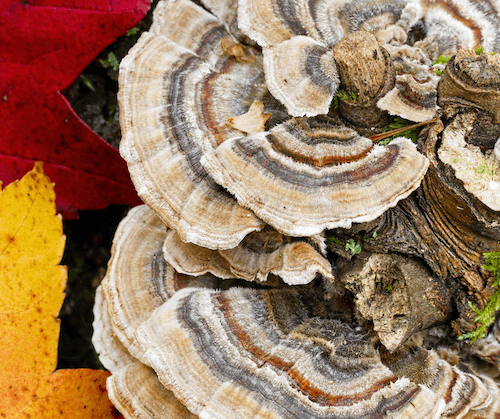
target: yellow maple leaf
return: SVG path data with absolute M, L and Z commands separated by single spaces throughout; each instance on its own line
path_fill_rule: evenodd
M 55 193 L 50 179 L 44 175 L 41 163 L 36 163 L 34 169 L 21 179 L 9 184 L 0 194 L 0 418 L 110 418 L 113 414 L 113 408 L 104 389 L 107 372 L 82 369 L 56 371 L 59 330 L 58 314 L 62 305 L 67 276 L 65 267 L 59 265 L 63 254 L 65 241 L 62 231 L 62 218 L 55 214 Z

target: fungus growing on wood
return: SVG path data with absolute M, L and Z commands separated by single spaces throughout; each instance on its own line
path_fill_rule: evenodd
M 215 18 L 207 19 L 207 12 L 185 0 L 179 4 L 160 2 L 158 15 L 167 16 L 172 8 L 180 14 L 173 25 L 181 30 L 164 29 L 159 21 L 154 32 L 144 34 L 121 64 L 119 101 L 123 139 L 120 145 L 121 154 L 127 161 L 132 178 L 140 196 L 168 226 L 175 229 L 183 240 L 211 248 L 232 248 L 251 231 L 259 230 L 263 225 L 250 211 L 242 207 L 207 174 L 200 161 L 204 146 L 216 146 L 218 137 L 226 135 L 228 130 L 224 123 L 227 117 L 247 112 L 245 90 L 250 96 L 263 75 L 257 59 L 252 63 L 237 62 L 223 53 L 220 41 L 229 35 L 221 24 L 214 25 Z M 214 94 L 211 101 L 203 101 L 197 95 L 203 95 L 204 81 L 210 86 L 218 76 L 222 81 L 222 93 L 229 91 L 223 82 L 229 83 L 233 89 L 232 99 Z M 222 121 L 215 121 L 207 127 L 213 131 L 213 143 L 203 144 L 206 134 L 197 123 L 197 115 L 211 118 L 219 116 Z M 215 102 L 217 106 L 213 109 L 217 115 L 205 110 Z M 179 33 L 187 35 L 177 43 Z M 215 71 L 214 66 L 220 71 L 226 66 L 224 74 Z M 231 76 L 233 70 L 241 79 Z M 193 103 L 199 104 L 202 108 L 193 108 Z M 257 98 L 251 96 L 249 106 Z M 194 33 L 190 28 L 199 28 Z M 235 101 L 240 107 L 233 107 Z
M 264 53 L 264 66 L 267 86 L 275 98 L 285 105 L 289 114 L 293 116 L 314 116 L 320 114 L 327 114 L 332 100 L 340 83 L 332 51 L 310 37 L 302 36 L 295 36 L 275 46 L 267 48 Z
M 397 115 L 414 122 L 422 122 L 433 118 L 438 109 L 437 102 L 437 86 L 440 78 L 429 73 L 427 78 L 423 80 L 417 80 L 412 74 L 403 74 L 396 76 L 396 86 L 377 102 L 377 106 L 381 109 L 388 111 L 392 115 Z
M 484 0 L 440 0 L 436 1 L 418 0 L 410 0 L 402 12 L 401 17 L 397 24 L 408 31 L 419 21 L 424 21 L 425 38 L 414 45 L 423 49 L 431 60 L 436 60 L 440 55 L 449 56 L 453 55 L 463 48 L 477 48 L 482 45 L 487 51 L 496 51 L 500 49 L 500 38 L 497 33 L 500 21 L 498 11 L 498 5 L 496 1 Z
M 497 15 L 481 18 L 492 4 L 483 0 L 468 21 L 456 17 L 463 12 L 456 1 L 315 1 L 253 0 L 201 1 L 209 11 L 186 0 L 159 2 L 153 25 L 121 64 L 120 102 L 123 139 L 121 149 L 142 198 L 150 206 L 133 209 L 118 229 L 109 269 L 102 286 L 105 302 L 95 308 L 109 314 L 109 325 L 96 327 L 96 345 L 114 375 L 109 382 L 111 397 L 121 411 L 133 418 L 160 417 L 166 398 L 183 404 L 178 414 L 207 419 L 382 417 L 392 418 L 493 417 L 500 412 L 499 387 L 471 365 L 451 365 L 433 352 L 414 345 L 411 337 L 438 323 L 458 334 L 474 324 L 468 302 L 481 309 L 488 295 L 488 276 L 479 269 L 482 252 L 500 250 L 499 212 L 470 192 L 450 158 L 444 156 L 445 147 L 476 149 L 496 161 L 494 147 L 499 137 L 496 57 L 462 49 L 450 62 L 439 83 L 441 111 L 435 102 L 438 79 L 429 59 L 439 52 L 470 44 L 468 39 L 449 42 L 434 33 L 443 21 L 459 39 L 475 21 L 495 21 Z M 391 119 L 386 110 L 414 121 L 427 121 L 416 144 L 398 137 L 384 147 L 373 143 Z M 325 253 L 319 234 L 334 227 L 340 238 L 336 255 Z M 126 351 L 111 361 L 104 345 Z M 148 408 L 148 391 L 159 395 Z M 486 357 L 497 349 L 492 344 L 481 353 Z M 477 33 L 489 34 L 485 23 Z M 108 321 L 98 314 L 96 324 Z M 443 9 L 444 16 L 429 13 Z M 477 99 L 475 92 L 489 93 Z
M 389 354 L 382 349 L 381 354 L 382 361 L 398 376 L 403 376 L 416 383 L 430 389 L 435 395 L 446 403 L 439 417 L 444 418 L 473 418 L 477 417 L 492 418 L 496 415 L 500 408 L 500 390 L 497 384 L 490 378 L 476 374 L 473 370 L 466 365 L 462 365 L 463 371 L 456 366 L 452 366 L 447 362 L 439 357 L 435 351 L 429 351 L 415 345 L 411 345 L 393 354 Z
M 134 334 L 138 325 L 145 321 L 154 310 L 169 298 L 166 286 L 167 267 L 163 257 L 162 247 L 167 231 L 163 223 L 146 205 L 133 208 L 119 226 L 114 237 L 111 257 L 106 275 L 102 283 L 103 292 L 106 298 L 110 320 L 114 333 L 132 356 L 144 362 L 142 350 L 137 345 Z M 169 274 L 173 276 L 173 268 Z
M 419 348 L 406 348 L 394 355 L 381 358 L 373 339 L 366 335 L 355 331 L 347 324 L 335 317 L 335 303 L 325 301 L 313 289 L 260 290 L 235 288 L 222 292 L 191 288 L 179 291 L 138 328 L 137 337 L 163 385 L 169 388 L 193 413 L 205 418 L 287 418 L 388 417 L 399 418 L 442 417 L 460 417 L 468 412 L 498 411 L 500 391 L 491 379 L 476 377 L 437 359 L 436 354 Z
M 214 179 L 235 195 L 240 203 L 251 209 L 261 218 L 281 233 L 294 236 L 309 236 L 319 233 L 326 228 L 350 227 L 353 222 L 363 222 L 372 220 L 410 194 L 419 184 L 427 168 L 427 161 L 408 139 L 400 138 L 385 147 L 374 145 L 369 139 L 359 136 L 354 130 L 331 124 L 326 117 L 314 119 L 294 119 L 273 128 L 269 131 L 243 137 L 232 138 L 224 142 L 212 153 L 206 153 L 204 165 Z
M 199 417 L 193 414 L 175 397 L 173 393 L 165 388 L 160 382 L 153 369 L 137 361 L 133 362 L 124 366 L 107 379 L 107 389 L 110 399 L 126 419 L 158 419 L 162 418 L 175 419 L 196 419 Z
M 404 2 L 384 1 L 366 2 L 360 7 L 353 1 L 340 3 L 325 1 L 312 3 L 303 2 L 291 3 L 280 0 L 269 0 L 262 2 L 256 2 L 252 0 L 240 0 L 239 27 L 263 48 L 266 82 L 271 93 L 285 105 L 290 116 L 312 116 L 328 113 L 331 102 L 340 84 L 336 69 L 339 59 L 345 64 L 341 53 L 334 55 L 332 49 L 343 37 L 351 34 L 355 37 L 363 31 L 368 31 L 377 34 L 396 22 L 404 6 Z M 370 56 L 364 64 L 370 72 L 385 78 L 387 64 L 380 49 L 379 57 L 373 56 L 373 51 L 369 51 Z M 375 88 L 374 95 L 379 92 L 381 96 L 391 89 L 382 90 L 372 74 L 367 85 Z M 352 48 L 351 44 L 347 55 L 369 49 L 359 46 Z M 355 73 L 351 78 L 358 81 L 360 90 L 366 81 Z M 347 77 L 342 82 L 350 92 L 358 92 L 349 88 L 349 75 L 344 72 Z M 371 62 L 382 60 L 383 69 L 379 72 L 376 64 Z M 360 61 L 367 58 L 361 52 Z M 365 99 L 362 91 L 360 91 L 361 101 Z M 375 37 L 373 37 L 374 45 L 378 45 Z M 356 60 L 348 59 L 351 63 Z
M 124 415 L 126 419 L 155 419 L 166 416 L 170 419 L 193 419 L 198 417 L 189 412 L 185 406 L 176 399 L 172 392 L 163 387 L 152 369 L 131 356 L 125 347 L 116 336 L 113 331 L 107 309 L 107 302 L 100 286 L 96 289 L 96 296 L 94 308 L 94 320 L 93 324 L 94 332 L 92 340 L 100 361 L 112 374 L 107 380 L 107 391 L 112 402 Z
M 99 360 L 104 367 L 114 374 L 116 372 L 125 365 L 136 361 L 131 355 L 113 331 L 108 312 L 108 306 L 106 298 L 103 294 L 102 288 L 100 285 L 96 290 L 94 308 L 93 307 L 94 320 L 92 325 L 94 332 L 92 338 L 92 342 L 99 357 Z
M 178 272 L 188 275 L 195 276 L 211 273 L 220 278 L 239 278 L 251 281 L 267 282 L 268 274 L 273 274 L 281 278 L 285 283 L 292 285 L 309 283 L 319 274 L 328 279 L 333 280 L 332 269 L 328 260 L 317 251 L 310 241 L 304 239 L 293 240 L 270 228 L 261 231 L 249 234 L 236 248 L 217 251 L 182 242 L 174 230 L 170 230 L 167 234 L 164 245 L 164 253 L 166 261 Z

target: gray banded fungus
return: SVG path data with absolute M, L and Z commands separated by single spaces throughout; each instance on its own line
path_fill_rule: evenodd
M 368 1 L 360 5 L 355 2 L 320 1 L 312 3 L 304 1 L 290 2 L 279 0 L 256 1 L 252 0 L 241 0 L 238 17 L 239 27 L 263 48 L 266 82 L 271 93 L 285 105 L 290 116 L 312 116 L 328 113 L 331 102 L 340 84 L 331 48 L 345 36 L 360 31 L 378 32 L 395 23 L 399 16 L 406 2 L 384 1 Z
M 107 274 L 96 294 L 94 342 L 104 365 L 113 372 L 108 382 L 110 397 L 127 419 L 206 419 L 500 418 L 499 385 L 476 368 L 485 360 L 498 370 L 499 346 L 495 330 L 484 345 L 466 352 L 469 362 L 449 363 L 427 347 L 435 341 L 427 329 L 434 326 L 460 333 L 474 324 L 468 301 L 482 308 L 490 290 L 487 277 L 479 269 L 482 252 L 499 250 L 499 207 L 490 203 L 494 187 L 482 198 L 461 176 L 455 156 L 464 150 L 498 164 L 500 60 L 488 52 L 500 48 L 498 1 L 431 0 L 199 0 L 159 1 L 153 24 L 121 63 L 119 102 L 123 139 L 120 147 L 140 196 L 148 206 L 133 208 L 117 229 Z M 377 135 L 394 119 L 388 113 L 426 124 L 416 144 L 400 136 L 385 146 L 375 144 Z M 336 228 L 331 239 L 339 237 L 334 256 L 325 252 L 324 230 Z M 441 78 L 431 60 L 455 52 Z M 350 241 L 364 249 L 348 253 Z M 488 53 L 471 50 L 482 44 Z
M 467 412 L 488 411 L 488 418 L 499 412 L 499 387 L 487 378 L 479 378 L 437 359 L 435 353 L 418 348 L 406 348 L 394 355 L 381 358 L 374 340 L 366 335 L 355 331 L 347 324 L 335 317 L 335 303 L 325 301 L 311 288 L 275 290 L 261 290 L 234 288 L 223 292 L 189 288 L 178 292 L 138 328 L 137 337 L 162 383 L 194 413 L 205 419 L 319 418 L 416 418 L 463 417 Z
M 441 413 L 441 418 L 495 418 L 500 410 L 500 388 L 491 378 L 479 375 L 465 365 L 461 366 L 464 371 L 440 358 L 435 351 L 429 351 L 417 346 L 409 346 L 394 354 L 390 355 L 382 349 L 381 354 L 381 359 L 396 375 L 406 377 L 412 381 L 428 388 L 441 399 L 446 401 L 445 407 Z
M 232 249 L 215 251 L 191 244 L 182 242 L 174 230 L 170 230 L 167 234 L 164 245 L 164 253 L 166 260 L 177 272 L 192 276 L 196 276 L 210 273 L 220 278 L 239 278 L 251 281 L 267 282 L 270 273 L 279 277 L 286 283 L 290 285 L 305 284 L 310 282 L 319 274 L 328 279 L 333 280 L 332 269 L 327 259 L 319 253 L 311 243 L 304 239 L 300 240 L 294 240 L 279 233 L 275 230 L 267 228 L 261 231 L 249 234 L 237 247 Z
M 148 364 L 135 337 L 136 328 L 149 317 L 153 311 L 164 303 L 177 291 L 185 287 L 203 287 L 224 289 L 246 281 L 238 281 L 229 271 L 227 276 L 202 275 L 199 271 L 197 277 L 182 275 L 166 262 L 187 249 L 181 240 L 169 241 L 167 235 L 172 234 L 148 206 L 143 205 L 132 209 L 120 224 L 113 239 L 112 256 L 108 265 L 108 270 L 102 284 L 102 288 L 113 332 L 129 353 L 142 362 Z M 104 321 L 98 320 L 99 327 L 96 331 L 96 347 L 102 348 L 106 345 L 99 336 L 103 334 L 98 331 L 103 327 Z M 325 274 L 329 273 L 329 263 L 318 253 L 318 271 L 324 268 Z M 96 320 L 105 309 L 99 298 L 96 307 Z M 272 286 L 281 285 L 280 281 L 273 277 L 266 284 Z M 207 249 L 197 247 L 197 252 L 214 252 Z M 201 253 L 197 262 L 200 266 L 204 261 Z M 315 277 L 316 270 L 310 275 L 310 281 Z M 307 278 L 307 267 L 303 268 Z M 216 275 L 222 273 L 213 269 Z M 170 251 L 174 256 L 165 253 Z M 181 246 L 180 250 L 175 246 Z
M 396 87 L 393 89 L 377 102 L 377 106 L 381 109 L 386 110 L 392 115 L 397 115 L 414 122 L 422 122 L 430 119 L 434 117 L 438 109 L 437 102 L 437 86 L 440 78 L 430 73 L 425 80 L 417 80 L 412 74 L 403 74 L 396 76 Z
M 333 56 L 333 52 L 311 38 L 303 36 L 294 36 L 294 37 L 264 51 L 264 66 L 267 85 L 273 96 L 286 106 L 288 113 L 293 116 L 312 116 L 328 113 L 332 99 L 338 88 L 340 82 Z
M 396 86 L 388 93 L 377 102 L 377 106 L 381 109 L 388 111 L 392 115 L 397 115 L 409 120 L 416 122 L 421 122 L 432 118 L 439 108 L 437 105 L 437 85 L 440 79 L 435 71 L 439 69 L 433 66 L 431 61 L 421 49 L 416 47 L 407 45 L 396 46 L 387 44 L 383 46 L 391 56 L 393 66 L 396 73 Z M 441 65 L 440 71 L 444 70 L 444 66 Z
M 173 393 L 165 388 L 160 382 L 153 369 L 137 361 L 133 362 L 124 366 L 107 379 L 107 387 L 109 398 L 126 419 L 158 419 L 162 418 L 175 419 L 196 419 L 199 417 L 193 414 L 175 397 Z
M 94 307 L 93 312 L 94 316 L 93 327 L 94 332 L 92 338 L 92 342 L 101 362 L 104 367 L 114 374 L 116 372 L 125 365 L 134 362 L 135 360 L 113 331 L 108 312 L 108 304 L 102 290 L 102 286 L 98 286 L 96 290 Z
M 132 209 L 124 220 L 120 223 L 113 241 L 112 254 L 102 286 L 107 303 L 110 320 L 114 333 L 132 356 L 144 362 L 142 350 L 137 344 L 134 336 L 136 328 L 149 317 L 150 313 L 166 301 L 169 297 L 166 285 L 168 276 L 173 276 L 173 269 L 166 266 L 163 256 L 162 247 L 167 231 L 163 223 L 147 206 L 143 205 Z
M 456 53 L 460 48 L 477 48 L 482 45 L 487 51 L 496 51 L 500 49 L 500 35 L 498 30 L 500 22 L 499 7 L 496 0 L 439 0 L 435 1 L 423 0 L 410 0 L 401 15 L 401 19 L 397 23 L 407 31 L 419 21 L 423 21 L 426 38 L 414 45 L 423 49 L 431 60 L 435 60 L 441 55 L 450 56 Z
M 269 131 L 243 137 L 235 137 L 224 142 L 212 153 L 205 153 L 204 165 L 214 179 L 235 195 L 240 203 L 252 209 L 258 216 L 283 234 L 295 236 L 309 236 L 319 233 L 326 228 L 350 227 L 353 222 L 361 222 L 373 220 L 417 188 L 427 169 L 428 161 L 416 149 L 415 145 L 407 139 L 399 138 L 386 147 L 375 145 L 368 139 L 360 136 L 353 130 L 340 126 L 332 125 L 326 117 L 315 119 L 294 119 L 273 128 Z
M 177 231 L 183 240 L 211 248 L 232 248 L 247 234 L 264 226 L 250 211 L 242 207 L 221 187 L 214 182 L 200 163 L 203 147 L 217 146 L 217 137 L 230 135 L 224 124 L 226 117 L 246 112 L 255 98 L 246 105 L 244 91 L 249 95 L 255 90 L 266 93 L 261 66 L 258 58 L 252 63 L 238 62 L 222 52 L 221 41 L 229 35 L 212 15 L 187 0 L 176 2 L 161 2 L 157 15 L 168 16 L 172 8 L 177 14 L 177 20 L 168 21 L 167 29 L 163 29 L 166 17 L 156 25 L 153 32 L 144 34 L 122 62 L 120 72 L 120 119 L 123 135 L 120 150 L 127 163 L 138 193 L 166 224 Z M 220 121 L 207 122 L 214 131 L 209 139 L 203 131 L 206 120 L 197 125 L 199 116 L 210 118 L 219 117 Z M 221 94 L 214 93 L 210 101 L 200 100 L 211 87 Z M 237 100 L 241 111 L 230 106 Z M 232 99 L 224 96 L 229 90 L 233 90 Z M 216 115 L 205 109 L 212 105 Z M 199 104 L 202 109 L 194 109 L 193 103 Z M 263 87 L 257 88 L 261 78 Z
M 293 2 L 289 2 L 282 0 L 240 0 L 239 5 L 238 23 L 241 30 L 263 47 L 274 46 L 295 36 L 308 36 L 322 43 L 326 46 L 332 46 L 345 36 L 360 30 L 376 33 L 393 25 L 399 20 L 402 11 L 408 1 L 404 0 L 381 0 L 353 1 L 323 0 L 312 2 L 301 0 Z
M 94 308 L 94 320 L 93 324 L 94 332 L 92 340 L 100 361 L 112 374 L 107 380 L 107 391 L 112 402 L 127 419 L 155 419 L 166 416 L 170 419 L 194 419 L 198 417 L 189 412 L 185 406 L 176 399 L 172 392 L 162 386 L 153 370 L 132 357 L 113 331 L 107 309 L 107 302 L 100 286 L 96 289 L 96 298 Z

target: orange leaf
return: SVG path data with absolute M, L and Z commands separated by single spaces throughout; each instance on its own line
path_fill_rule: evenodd
M 57 349 L 59 334 L 59 321 L 57 317 L 63 301 L 67 275 L 65 267 L 59 265 L 64 249 L 65 238 L 62 233 L 62 218 L 55 214 L 55 195 L 52 182 L 44 175 L 41 163 L 36 163 L 34 169 L 21 179 L 10 184 L 0 194 L 0 334 L 2 341 L 0 348 L 0 418 L 107 418 L 112 417 L 113 408 L 107 397 L 105 389 L 106 372 L 89 370 L 61 370 L 53 373 L 57 363 Z

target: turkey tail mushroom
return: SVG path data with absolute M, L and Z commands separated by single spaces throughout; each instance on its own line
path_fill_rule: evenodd
M 237 417 L 241 419 L 288 418 L 304 418 L 373 417 L 377 415 L 387 418 L 437 418 L 444 407 L 444 402 L 427 388 L 416 384 L 405 378 L 399 378 L 381 363 L 377 350 L 369 340 L 346 324 L 336 319 L 318 317 L 322 311 L 327 314 L 328 309 L 308 291 L 294 289 L 270 291 L 246 290 L 235 288 L 225 292 L 202 290 L 192 288 L 180 291 L 139 328 L 137 335 L 161 382 L 171 390 L 194 413 L 204 418 L 224 419 Z
M 305 284 L 313 281 L 318 274 L 333 281 L 332 269 L 328 260 L 318 252 L 312 244 L 307 239 L 298 239 L 294 240 L 279 233 L 271 228 L 267 227 L 259 232 L 250 233 L 236 248 L 216 251 L 182 242 L 174 230 L 168 231 L 164 246 L 164 252 L 166 260 L 177 272 L 194 276 L 210 273 L 220 278 L 239 278 L 250 281 L 258 281 L 267 283 L 269 274 L 274 274 L 290 285 Z
M 294 119 L 279 125 L 267 132 L 227 140 L 212 153 L 205 153 L 203 164 L 214 179 L 233 193 L 241 204 L 253 210 L 258 216 L 283 234 L 294 236 L 309 236 L 320 233 L 326 228 L 350 227 L 352 223 L 373 220 L 417 188 L 427 168 L 428 162 L 408 139 L 398 138 L 386 147 L 375 145 L 368 139 L 345 127 L 334 125 L 324 116 L 316 119 Z
M 121 63 L 119 85 L 120 121 L 123 134 L 120 151 L 128 164 L 132 179 L 140 196 L 168 226 L 175 229 L 184 240 L 210 248 L 235 247 L 249 232 L 261 229 L 264 224 L 254 216 L 252 212 L 238 205 L 232 196 L 212 180 L 200 163 L 200 158 L 203 153 L 204 127 L 197 124 L 196 112 L 209 117 L 213 115 L 200 109 L 193 109 L 193 102 L 209 107 L 213 102 L 197 100 L 197 94 L 204 94 L 196 88 L 212 73 L 231 83 L 232 77 L 224 75 L 224 68 L 246 74 L 249 79 L 245 88 L 248 92 L 263 75 L 258 61 L 251 63 L 240 63 L 225 54 L 221 47 L 221 41 L 229 35 L 216 19 L 198 6 L 185 0 L 180 2 L 160 2 L 158 16 L 169 16 L 170 12 L 179 17 L 173 25 L 165 29 L 160 19 L 155 31 L 144 34 Z M 219 115 L 223 122 L 229 116 L 234 115 L 235 109 L 228 107 L 234 103 L 226 97 L 216 109 L 222 108 L 226 115 Z M 238 85 L 238 94 L 232 93 L 240 102 L 239 106 L 246 111 L 245 96 L 241 94 L 242 83 L 235 81 Z M 222 121 L 222 129 L 215 120 L 210 126 L 215 130 L 227 132 Z M 207 139 L 207 147 L 214 145 Z
M 94 308 L 94 320 L 93 324 L 94 332 L 92 340 L 100 361 L 112 374 L 107 380 L 106 387 L 110 399 L 126 419 L 158 419 L 163 416 L 172 419 L 194 419 L 198 417 L 189 412 L 185 406 L 176 399 L 172 392 L 162 386 L 153 370 L 130 355 L 126 348 L 116 336 L 113 331 L 107 309 L 107 302 L 100 286 L 96 291 L 96 298 Z

